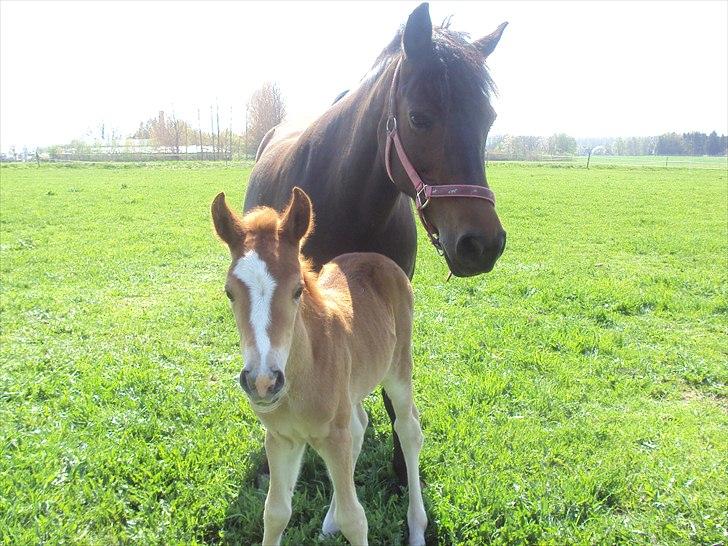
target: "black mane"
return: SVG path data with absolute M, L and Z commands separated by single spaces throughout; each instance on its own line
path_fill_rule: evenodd
M 497 94 L 496 87 L 486 67 L 483 56 L 470 41 L 468 33 L 449 30 L 449 21 L 442 26 L 433 28 L 432 36 L 433 50 L 432 60 L 423 71 L 422 82 L 429 87 L 436 88 L 441 99 L 445 104 L 449 103 L 451 92 L 455 92 L 459 96 L 468 96 L 473 93 L 483 93 L 487 97 Z M 400 57 L 404 27 L 401 27 L 393 39 L 378 56 L 373 67 L 374 70 L 383 71 L 390 62 Z

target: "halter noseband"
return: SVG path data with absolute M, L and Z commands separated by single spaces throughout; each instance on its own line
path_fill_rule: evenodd
M 461 197 L 478 198 L 491 202 L 495 207 L 495 196 L 492 190 L 484 186 L 451 184 L 447 185 L 427 185 L 418 174 L 414 166 L 406 154 L 397 130 L 397 119 L 395 113 L 395 98 L 402 60 L 400 59 L 397 64 L 390 89 L 388 105 L 388 115 L 386 123 L 385 167 L 390 180 L 395 183 L 391 167 L 391 149 L 393 143 L 398 157 L 415 191 L 415 202 L 419 216 L 430 240 L 440 254 L 444 253 L 437 229 L 427 220 L 424 214 L 424 210 L 432 198 Z

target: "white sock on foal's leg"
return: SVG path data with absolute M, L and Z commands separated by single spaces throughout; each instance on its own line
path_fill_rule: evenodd
M 411 381 L 392 380 L 384 387 L 392 402 L 396 416 L 394 427 L 400 439 L 407 470 L 409 501 L 407 516 L 408 520 L 410 546 L 423 546 L 425 542 L 424 534 L 427 524 L 427 518 L 422 497 L 419 475 L 419 455 L 423 442 L 423 437 L 416 408 L 412 400 Z

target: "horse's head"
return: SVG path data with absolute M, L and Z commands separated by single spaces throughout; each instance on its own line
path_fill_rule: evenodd
M 485 175 L 485 149 L 487 134 L 496 116 L 489 99 L 493 86 L 485 66 L 485 60 L 495 48 L 506 25 L 502 24 L 491 34 L 473 42 L 467 41 L 464 35 L 445 28 L 433 29 L 426 3 L 413 10 L 396 44 L 388 48 L 395 64 L 400 63 L 398 80 L 390 92 L 390 105 L 380 124 L 380 138 L 384 141 L 392 123 L 390 113 L 396 116 L 396 126 L 402 146 L 413 167 L 427 185 L 466 185 L 487 186 Z M 451 270 L 456 276 L 470 276 L 490 271 L 505 248 L 506 235 L 491 200 L 464 197 L 429 199 L 424 210 L 425 218 L 437 235 Z M 400 190 L 414 197 L 414 187 L 400 155 L 393 150 L 390 157 L 392 177 Z
M 307 288 L 305 279 L 308 269 L 300 257 L 300 247 L 313 225 L 311 201 L 300 188 L 294 188 L 291 201 L 282 215 L 267 207 L 260 207 L 251 211 L 241 219 L 227 206 L 223 192 L 217 196 L 212 205 L 212 214 L 215 228 L 219 236 L 229 247 L 232 259 L 228 272 L 225 287 L 237 323 L 245 365 L 240 374 L 240 384 L 253 403 L 261 407 L 275 403 L 285 390 L 285 370 L 292 344 L 294 325 L 302 294 Z

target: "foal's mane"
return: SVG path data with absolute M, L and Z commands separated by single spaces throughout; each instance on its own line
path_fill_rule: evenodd
M 470 41 L 468 33 L 455 31 L 449 28 L 450 23 L 448 18 L 440 27 L 433 27 L 432 35 L 433 55 L 421 79 L 421 83 L 434 90 L 442 105 L 448 105 L 453 91 L 459 96 L 468 96 L 474 93 L 482 93 L 489 97 L 498 93 L 484 61 L 483 56 Z M 380 53 L 370 71 L 376 77 L 380 76 L 392 62 L 398 60 L 402 54 L 401 44 L 404 31 L 404 25 L 398 31 L 392 40 Z
M 259 206 L 245 214 L 242 220 L 242 226 L 245 233 L 255 234 L 256 238 L 267 239 L 273 241 L 276 247 L 280 244 L 280 215 L 272 208 L 264 206 Z M 313 266 L 313 262 L 309 259 L 303 256 L 299 249 L 299 263 L 305 288 L 311 299 L 310 303 L 318 306 L 322 303 L 323 298 L 318 286 L 318 275 Z M 311 226 L 308 233 L 310 234 L 313 229 Z M 301 240 L 301 247 L 305 241 Z

